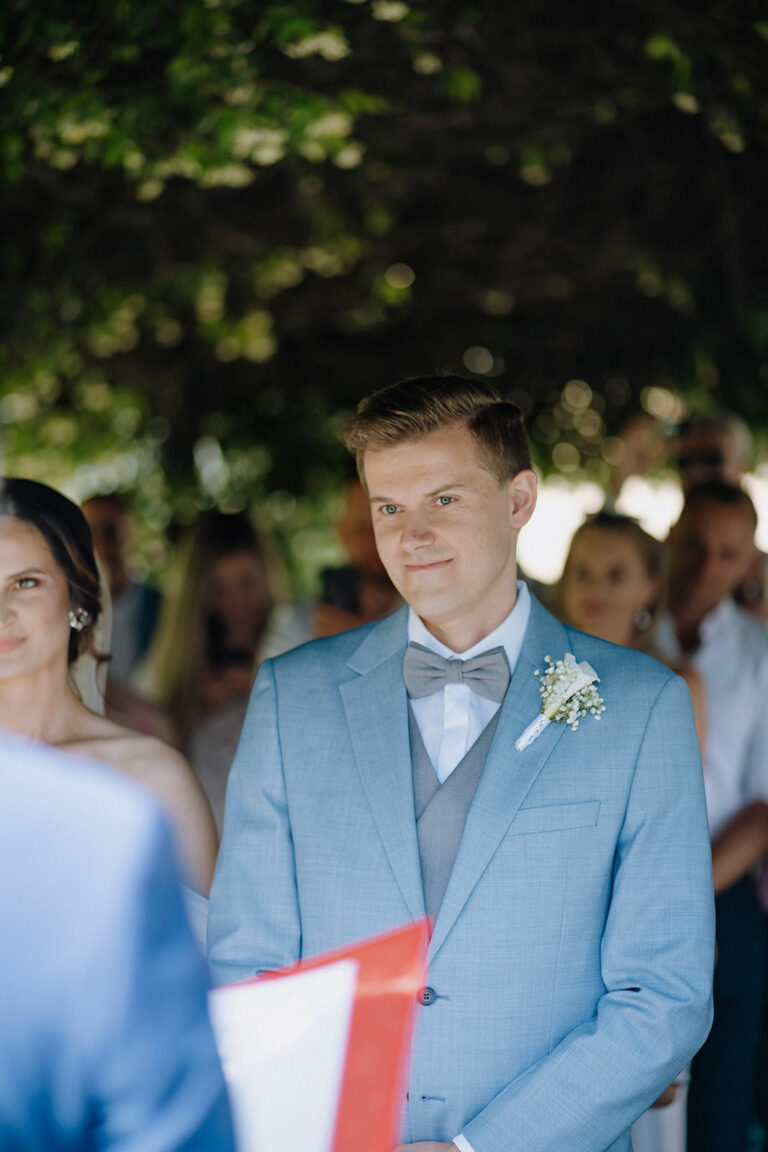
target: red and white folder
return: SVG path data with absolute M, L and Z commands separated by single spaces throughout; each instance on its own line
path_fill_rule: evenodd
M 210 995 L 211 1015 L 232 1099 L 239 1152 L 389 1152 L 396 1145 L 418 989 L 425 983 L 428 921 L 422 920 L 252 980 L 216 989 Z

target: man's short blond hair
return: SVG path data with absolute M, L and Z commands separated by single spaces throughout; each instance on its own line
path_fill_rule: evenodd
M 387 448 L 406 441 L 418 440 L 451 425 L 464 424 L 474 439 L 483 464 L 501 486 L 522 470 L 531 468 L 531 458 L 522 412 L 515 404 L 503 400 L 492 386 L 483 382 L 448 375 L 413 378 L 399 382 L 379 390 L 360 402 L 356 415 L 345 431 L 344 443 L 355 456 L 361 481 L 365 484 L 363 461 L 365 451 Z

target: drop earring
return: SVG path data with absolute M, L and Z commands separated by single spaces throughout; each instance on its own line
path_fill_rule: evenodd
M 82 631 L 88 622 L 89 614 L 87 610 L 80 606 L 68 612 L 68 619 L 70 628 L 78 633 Z
M 652 620 L 652 616 L 650 610 L 647 608 L 641 608 L 634 614 L 634 622 L 635 628 L 639 631 L 645 631 L 651 626 Z

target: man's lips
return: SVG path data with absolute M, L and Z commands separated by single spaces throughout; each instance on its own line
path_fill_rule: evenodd
M 607 610 L 608 606 L 605 602 L 596 600 L 589 600 L 584 602 L 583 607 L 585 612 L 589 615 L 597 615 L 601 614 Z
M 409 573 L 435 570 L 450 563 L 450 559 L 440 559 L 427 562 L 416 563 L 412 562 L 405 562 L 404 567 Z

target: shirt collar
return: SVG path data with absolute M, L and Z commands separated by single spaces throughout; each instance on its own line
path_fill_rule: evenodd
M 500 646 L 504 648 L 509 664 L 511 673 L 515 669 L 521 649 L 530 614 L 531 604 L 530 594 L 524 581 L 517 580 L 517 599 L 512 612 L 489 634 L 465 652 L 457 653 L 438 640 L 427 628 L 413 608 L 409 608 L 408 617 L 408 641 L 420 644 L 447 659 L 456 658 L 467 659 Z

